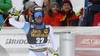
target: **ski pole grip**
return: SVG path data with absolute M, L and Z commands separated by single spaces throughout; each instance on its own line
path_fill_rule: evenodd
M 59 56 L 59 54 L 53 54 L 53 56 Z

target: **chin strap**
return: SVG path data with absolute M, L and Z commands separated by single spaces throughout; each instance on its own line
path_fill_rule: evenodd
M 41 25 L 42 23 L 43 22 L 39 23 L 35 21 L 33 22 L 37 25 Z

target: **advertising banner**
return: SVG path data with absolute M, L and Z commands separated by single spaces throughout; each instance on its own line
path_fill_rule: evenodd
M 100 35 L 76 35 L 76 47 L 75 56 L 100 56 Z
M 0 41 L 0 45 L 4 47 L 5 48 L 28 48 L 28 44 L 27 39 L 25 35 L 14 35 L 16 36 L 10 35 L 1 35 L 0 38 L 1 36 Z M 55 35 L 55 39 L 56 37 L 58 48 L 59 46 L 59 35 Z M 52 49 L 51 41 L 50 43 L 50 38 L 48 38 L 48 47 L 51 47 Z
M 76 48 L 100 48 L 100 35 L 76 35 Z

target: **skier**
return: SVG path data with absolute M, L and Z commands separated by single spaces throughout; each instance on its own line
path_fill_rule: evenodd
M 51 26 L 44 23 L 42 23 L 43 16 L 43 12 L 41 7 L 37 6 L 33 7 L 33 8 L 31 12 L 32 20 L 33 18 L 34 22 L 24 22 L 24 23 L 16 21 L 14 18 L 15 17 L 9 17 L 10 24 L 25 31 L 29 45 L 29 56 L 48 56 L 46 55 L 47 53 L 47 40 L 49 35 L 51 42 L 53 46 L 53 50 L 56 51 L 57 51 L 57 46 L 53 31 L 52 27 Z

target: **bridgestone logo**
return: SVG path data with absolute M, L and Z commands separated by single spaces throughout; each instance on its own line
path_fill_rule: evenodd
M 4 44 L 27 44 L 27 40 L 21 39 L 6 39 L 6 43 Z
M 28 44 L 27 40 L 25 39 L 26 40 L 22 39 L 6 39 L 6 43 L 4 44 Z M 49 38 L 47 43 L 50 44 L 51 43 L 50 40 Z

